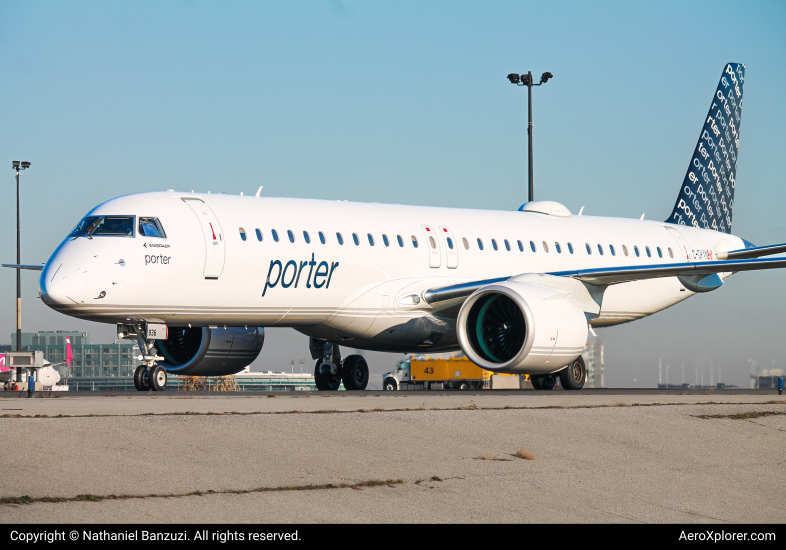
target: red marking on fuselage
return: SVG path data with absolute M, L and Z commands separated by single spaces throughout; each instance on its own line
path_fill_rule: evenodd
M 213 234 L 213 240 L 216 240 L 216 236 L 214 230 L 212 226 L 212 223 L 209 223 L 211 230 Z

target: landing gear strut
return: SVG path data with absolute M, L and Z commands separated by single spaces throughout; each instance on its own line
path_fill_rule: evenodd
M 162 391 L 166 388 L 167 380 L 166 370 L 156 362 L 162 361 L 166 358 L 157 355 L 157 350 L 149 342 L 145 336 L 146 332 L 146 328 L 144 324 L 118 324 L 118 338 L 133 340 L 137 340 L 141 354 L 138 358 L 144 363 L 136 368 L 134 375 L 134 382 L 135 388 L 139 391 Z
M 317 389 L 321 391 L 337 391 L 343 380 L 345 390 L 364 390 L 367 386 L 369 378 L 369 372 L 366 360 L 360 355 L 351 355 L 342 361 L 339 346 L 320 339 L 311 338 L 309 346 L 313 359 L 317 359 L 314 375 Z

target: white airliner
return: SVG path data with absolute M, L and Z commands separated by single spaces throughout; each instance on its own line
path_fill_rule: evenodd
M 114 198 L 92 209 L 49 258 L 40 277 L 40 294 L 45 304 L 67 315 L 99 322 L 117 323 L 119 336 L 138 339 L 145 358 L 134 379 L 139 390 L 163 390 L 167 374 L 220 375 L 237 372 L 256 358 L 262 347 L 264 327 L 291 327 L 309 336 L 319 389 L 365 389 L 369 368 L 360 354 L 341 359 L 339 345 L 378 351 L 417 352 L 463 350 L 472 361 L 491 371 L 530 374 L 536 389 L 552 389 L 558 376 L 565 389 L 581 389 L 587 374 L 581 355 L 590 327 L 612 326 L 654 314 L 697 293 L 712 291 L 734 272 L 786 267 L 786 259 L 757 259 L 786 250 L 786 245 L 758 247 L 730 234 L 745 66 L 729 63 L 724 69 L 672 214 L 667 222 L 574 215 L 556 202 L 533 201 L 512 212 L 259 197 L 174 192 L 143 193 Z

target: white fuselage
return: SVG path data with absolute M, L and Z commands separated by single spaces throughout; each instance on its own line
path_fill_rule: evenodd
M 99 205 L 87 215 L 116 215 L 159 218 L 167 238 L 132 236 L 67 237 L 46 263 L 39 283 L 44 302 L 67 315 L 108 323 L 142 320 L 164 322 L 171 326 L 228 326 L 293 327 L 309 335 L 364 349 L 403 351 L 457 349 L 454 324 L 457 306 L 436 306 L 411 299 L 427 290 L 458 283 L 518 275 L 617 266 L 653 265 L 691 261 L 713 261 L 717 251 L 744 248 L 742 240 L 728 234 L 651 221 L 581 216 L 563 217 L 532 212 L 510 212 L 189 193 L 163 192 L 122 196 Z M 673 277 L 612 285 L 606 292 L 599 317 L 590 321 L 593 326 L 605 326 L 638 319 L 668 307 L 692 295 Z

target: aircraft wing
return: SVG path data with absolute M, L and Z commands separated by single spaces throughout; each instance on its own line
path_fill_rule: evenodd
M 706 275 L 716 273 L 747 271 L 780 268 L 786 268 L 786 258 L 777 258 L 773 259 L 747 259 L 655 265 L 647 266 L 631 266 L 556 272 L 550 275 L 571 277 L 590 284 L 601 285 L 606 285 L 638 280 L 676 276 Z
M 773 259 L 744 259 L 717 261 L 680 263 L 643 266 L 627 266 L 567 271 L 548 273 L 548 275 L 573 278 L 592 285 L 609 285 L 632 281 L 675 276 L 697 276 L 721 273 L 781 268 L 786 268 L 786 258 L 775 258 Z M 487 285 L 509 280 L 512 276 L 463 283 L 440 288 L 427 290 L 424 294 L 425 301 L 430 304 L 461 298 L 465 298 L 477 290 Z
M 727 252 L 716 253 L 718 260 L 730 260 L 756 258 L 786 252 L 786 244 L 777 244 L 758 247 L 753 247 Z

